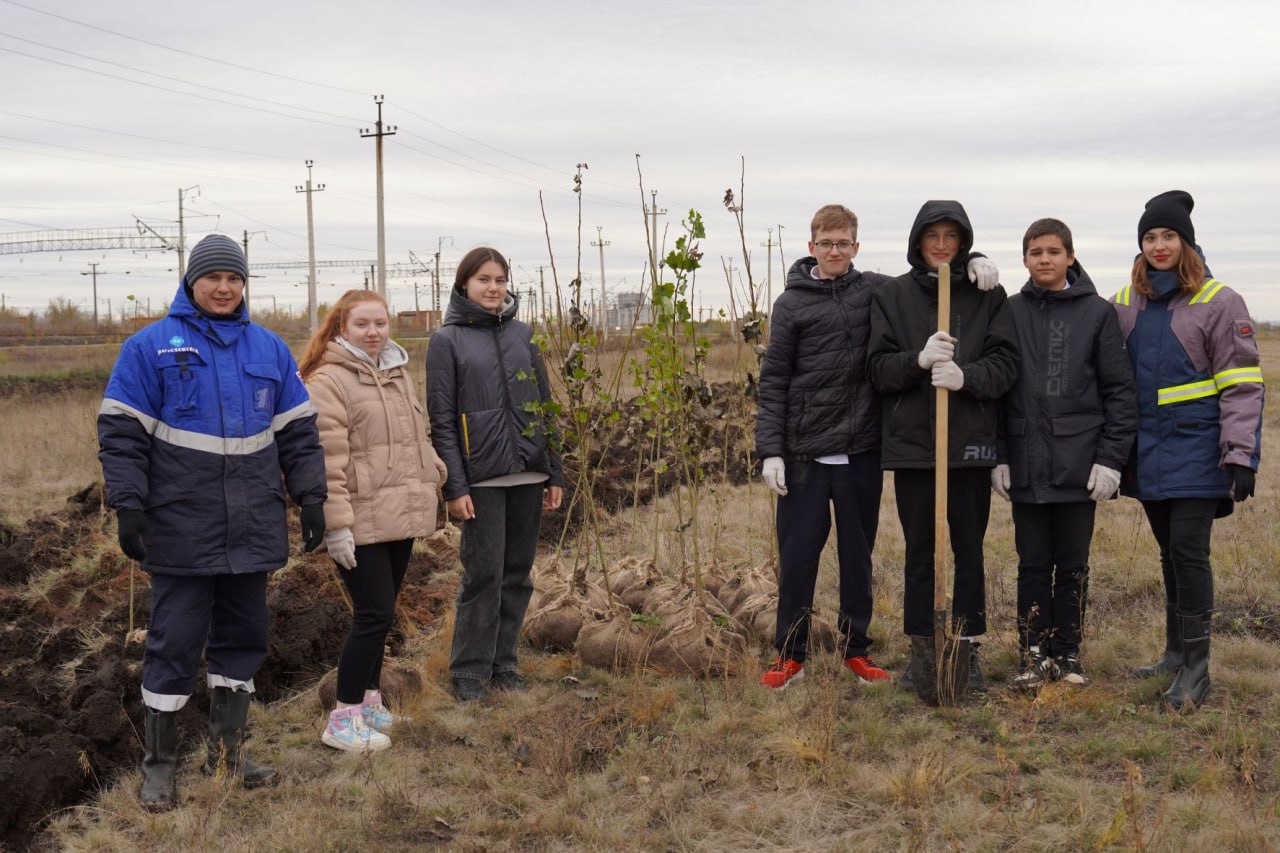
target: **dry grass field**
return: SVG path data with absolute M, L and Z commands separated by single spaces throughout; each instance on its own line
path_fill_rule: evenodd
M 523 653 L 533 690 L 462 708 L 446 692 L 449 621 L 410 631 L 411 660 L 428 683 L 388 751 L 367 759 L 337 753 L 320 744 L 321 710 L 312 690 L 253 712 L 253 748 L 283 773 L 279 787 L 247 792 L 195 770 L 197 743 L 187 743 L 179 784 L 184 806 L 165 815 L 143 813 L 134 798 L 138 774 L 104 782 L 96 800 L 53 816 L 41 843 L 60 850 L 287 850 L 418 849 L 434 846 L 463 850 L 1280 850 L 1280 472 L 1264 456 L 1257 497 L 1214 526 L 1217 601 L 1210 701 L 1199 712 L 1179 717 L 1159 710 L 1165 680 L 1138 682 L 1126 676 L 1131 666 L 1151 660 L 1162 644 L 1162 593 L 1156 550 L 1137 503 L 1123 498 L 1099 509 L 1083 660 L 1095 682 L 1085 690 L 1054 684 L 1033 697 L 1008 687 L 1016 661 L 1014 622 L 1016 564 L 1008 506 L 995 500 L 987 543 L 989 632 L 982 649 L 992 689 L 955 710 L 930 709 L 895 685 L 858 686 L 834 657 L 815 656 L 805 682 L 778 694 L 756 686 L 766 651 L 745 671 L 711 681 L 589 670 L 571 655 Z M 98 476 L 92 425 L 100 394 L 86 391 L 0 399 L 0 424 L 8 451 L 0 460 L 0 515 L 14 521 L 48 508 Z M 773 553 L 771 495 L 757 480 L 746 486 L 710 486 L 696 527 L 705 552 L 732 566 L 759 565 Z M 901 632 L 901 535 L 887 486 L 876 555 L 874 656 L 893 669 L 903 665 L 907 648 Z M 650 550 L 656 512 L 661 554 L 676 554 L 674 501 L 667 497 L 651 508 L 610 518 L 603 533 L 603 555 L 609 560 Z M 836 602 L 833 542 L 824 555 L 817 605 L 830 614 Z M 1280 335 L 1264 338 L 1264 368 L 1273 388 L 1280 382 Z M 1264 450 L 1280 432 L 1274 393 L 1265 415 Z M 731 370 L 740 350 L 726 345 L 720 369 Z

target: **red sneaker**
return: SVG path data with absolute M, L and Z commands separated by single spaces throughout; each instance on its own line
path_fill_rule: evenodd
M 878 682 L 887 682 L 892 680 L 889 673 L 875 664 L 869 656 L 856 656 L 846 659 L 843 663 L 864 683 Z
M 791 659 L 784 660 L 779 657 L 775 659 L 771 667 L 762 674 L 759 684 L 772 689 L 784 689 L 791 683 L 802 678 L 804 674 L 803 664 Z

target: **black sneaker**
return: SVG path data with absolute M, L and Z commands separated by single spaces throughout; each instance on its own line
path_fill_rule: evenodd
M 1032 646 L 1023 653 L 1022 669 L 1011 681 L 1014 687 L 1026 690 L 1033 690 L 1038 688 L 1048 681 L 1056 680 L 1059 676 L 1059 669 L 1054 659 L 1043 653 L 1038 646 Z
M 522 692 L 528 690 L 528 684 L 518 672 L 514 671 L 503 671 L 494 673 L 491 679 L 491 685 L 496 689 L 508 692 Z
M 456 699 L 460 702 L 469 702 L 482 700 L 487 698 L 488 692 L 482 680 L 475 678 L 452 677 L 452 691 Z
M 1087 686 L 1092 682 L 1087 676 L 1077 655 L 1064 655 L 1056 658 L 1054 664 L 1059 673 L 1058 679 L 1066 683 L 1081 687 Z

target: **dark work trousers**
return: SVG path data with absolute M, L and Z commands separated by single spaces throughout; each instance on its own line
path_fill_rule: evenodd
M 1087 598 L 1089 552 L 1094 528 L 1096 502 L 1089 500 L 1080 502 L 1038 504 L 1018 502 L 1012 504 L 1016 548 L 1019 556 L 1017 583 L 1017 607 L 1020 648 L 1024 650 L 1037 645 L 1043 654 L 1055 656 L 1079 655 Z
M 985 634 L 985 577 L 983 545 L 989 517 L 991 488 L 989 468 L 952 468 L 948 476 L 948 519 L 950 544 L 954 558 L 952 616 L 957 630 L 965 637 Z M 905 542 L 904 589 L 904 632 L 910 636 L 933 636 L 934 532 L 934 469 L 895 469 L 894 479 L 897 508 Z
M 1213 607 L 1214 597 L 1212 570 L 1210 562 L 1210 544 L 1213 521 L 1219 501 L 1213 498 L 1182 498 L 1157 501 L 1146 501 L 1142 504 L 1159 547 L 1167 600 L 1169 604 L 1175 605 L 1178 613 L 1196 615 L 1208 613 Z
M 530 575 L 536 553 L 545 483 L 505 487 L 476 487 L 470 491 L 476 517 L 463 522 L 460 557 L 464 572 L 458 594 L 449 670 L 453 677 L 487 680 L 495 673 L 517 671 L 516 649 L 533 586 Z
M 174 700 L 192 695 L 201 655 L 205 655 L 208 675 L 250 682 L 267 654 L 269 615 L 266 592 L 269 572 L 188 576 L 151 574 L 152 611 L 146 637 L 142 683 L 146 704 L 159 710 L 175 710 Z
M 351 597 L 353 610 L 353 621 L 338 662 L 337 701 L 349 705 L 361 704 L 366 690 L 375 690 L 379 687 L 386 638 L 394 622 L 396 600 L 403 582 L 412 550 L 413 539 L 355 546 L 356 569 L 348 570 L 334 562 L 336 569 Z
M 836 623 L 843 636 L 842 658 L 866 655 L 869 643 L 867 632 L 872 614 L 872 552 L 876 537 L 883 478 L 878 451 L 852 455 L 848 464 L 825 464 L 814 461 L 785 463 L 787 494 L 778 498 L 776 520 L 780 556 L 779 595 L 775 646 L 782 657 L 805 662 L 810 622 L 820 557 L 831 528 L 833 506 L 837 536 L 840 607 Z

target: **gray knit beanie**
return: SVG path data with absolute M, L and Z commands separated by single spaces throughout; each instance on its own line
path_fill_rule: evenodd
M 230 237 L 220 234 L 210 234 L 199 241 L 189 254 L 185 276 L 185 281 L 189 286 L 204 276 L 216 272 L 234 272 L 247 281 L 248 271 L 246 260 L 240 245 Z

